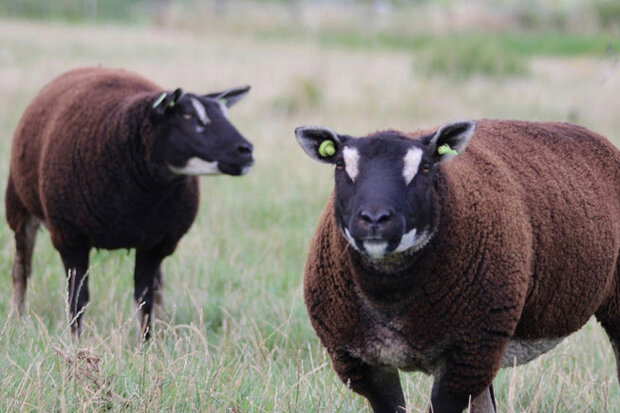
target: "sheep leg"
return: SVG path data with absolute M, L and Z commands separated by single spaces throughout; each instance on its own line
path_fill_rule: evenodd
M 85 307 L 89 300 L 88 279 L 87 269 L 88 269 L 90 247 L 83 247 L 67 251 L 60 252 L 67 276 L 68 282 L 68 303 L 69 309 L 71 330 L 74 337 L 79 338 L 81 334 L 82 328 L 81 322 Z
M 330 352 L 334 368 L 342 380 L 355 392 L 367 398 L 372 408 L 374 413 L 385 413 L 406 412 L 406 406 L 397 368 L 385 366 L 372 366 L 358 359 L 351 356 L 345 352 L 340 351 L 338 352 Z
M 139 248 L 136 253 L 134 280 L 134 298 L 138 309 L 138 319 L 142 335 L 145 340 L 149 340 L 151 333 L 152 319 L 154 307 L 157 308 L 162 302 L 161 282 L 162 278 L 160 266 L 163 259 L 166 255 L 162 253 L 159 249 L 144 250 Z
M 24 313 L 25 299 L 28 281 L 31 274 L 31 270 L 32 256 L 36 239 L 37 231 L 39 227 L 39 222 L 34 216 L 28 216 L 24 223 L 19 228 L 15 233 L 16 254 L 12 269 L 12 278 L 13 292 L 11 310 L 11 315 L 21 315 Z
M 496 413 L 495 400 L 491 384 L 487 385 L 479 394 L 475 390 L 468 394 L 458 391 L 453 390 L 454 387 L 460 387 L 469 377 L 447 373 L 435 378 L 433 385 L 431 397 L 431 405 L 429 409 L 429 413 L 460 413 L 471 404 L 471 412 L 480 413 Z M 478 394 L 478 395 L 472 399 L 470 394 Z M 481 386 L 473 383 L 476 388 Z
M 22 315 L 24 311 L 26 293 L 28 280 L 31 273 L 31 267 L 32 255 L 36 239 L 36 236 L 39 225 L 39 220 L 33 216 L 29 212 L 18 195 L 11 176 L 9 176 L 5 197 L 5 206 L 6 218 L 10 228 L 14 231 L 14 235 L 16 251 L 12 269 L 12 278 L 13 294 L 10 312 L 10 315 Z
M 154 282 L 153 303 L 153 317 L 156 318 L 160 315 L 163 310 L 164 305 L 163 288 L 163 278 L 161 270 L 161 264 L 156 273 Z
M 472 400 L 471 405 L 471 413 L 496 413 L 496 407 L 495 400 L 493 392 L 492 385 L 485 389 L 482 393 Z
M 429 413 L 461 413 L 469 405 L 469 397 L 454 393 L 444 388 L 435 381 L 433 385 L 431 397 L 431 405 L 429 409 Z

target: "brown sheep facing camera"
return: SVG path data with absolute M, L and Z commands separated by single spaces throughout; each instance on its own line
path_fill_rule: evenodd
M 49 230 L 52 242 L 62 259 L 68 278 L 68 298 L 72 332 L 79 337 L 82 314 L 89 299 L 87 270 L 91 248 L 115 249 L 136 248 L 134 297 L 140 308 L 139 318 L 145 339 L 149 337 L 153 307 L 162 303 L 162 276 L 160 266 L 163 259 L 174 252 L 179 240 L 190 227 L 197 213 L 199 194 L 197 175 L 216 174 L 243 175 L 253 163 L 252 146 L 227 119 L 227 109 L 247 94 L 249 86 L 205 95 L 185 93 L 180 89 L 170 92 L 135 74 L 124 70 L 97 68 L 84 68 L 65 73 L 44 87 L 25 111 L 14 134 L 6 198 L 6 215 L 10 228 L 15 232 L 16 254 L 12 272 L 13 286 L 12 312 L 20 314 L 24 312 L 24 303 L 36 234 L 40 221 Z
M 431 133 L 380 132 L 361 138 L 339 135 L 327 128 L 298 127 L 295 134 L 304 151 L 315 160 L 335 165 L 335 187 L 318 222 L 305 268 L 304 295 L 311 323 L 330 356 L 338 376 L 356 392 L 367 398 L 375 412 L 406 411 L 398 371 L 421 371 L 434 376 L 430 410 L 435 413 L 461 412 L 470 404 L 473 412 L 496 412 L 491 382 L 500 368 L 528 362 L 552 348 L 595 316 L 610 337 L 620 372 L 620 151 L 604 138 L 581 127 L 565 123 L 483 120 L 450 123 Z

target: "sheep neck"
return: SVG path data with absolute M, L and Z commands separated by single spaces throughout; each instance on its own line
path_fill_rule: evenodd
M 128 160 L 134 165 L 134 172 L 133 177 L 140 188 L 147 192 L 159 192 L 174 188 L 180 184 L 186 183 L 190 178 L 186 176 L 174 174 L 165 166 L 157 149 L 159 137 L 149 118 L 151 108 L 152 92 L 145 95 L 137 97 L 129 102 L 130 108 L 122 112 L 126 117 L 120 121 L 129 126 L 131 132 L 126 141 L 128 149 L 124 153 L 132 159 Z

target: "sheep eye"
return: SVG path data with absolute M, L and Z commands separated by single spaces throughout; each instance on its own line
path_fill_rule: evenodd
M 343 163 L 342 161 L 338 161 L 334 164 L 336 165 L 336 169 L 340 170 L 343 169 Z
M 423 163 L 421 169 L 422 172 L 424 173 L 428 173 L 430 171 L 431 167 L 429 163 Z
M 186 113 L 182 114 L 182 117 L 187 120 L 190 120 L 194 118 L 194 114 L 192 113 Z

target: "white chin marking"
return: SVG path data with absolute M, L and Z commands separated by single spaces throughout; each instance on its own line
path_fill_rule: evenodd
M 387 242 L 383 241 L 365 241 L 363 244 L 365 250 L 370 257 L 376 259 L 384 257 L 386 252 L 387 246 Z
M 434 234 L 435 233 L 426 228 L 418 237 L 417 235 L 417 231 L 415 228 L 403 235 L 399 244 L 395 250 L 391 253 L 397 253 L 407 251 L 418 251 L 426 246 Z M 363 243 L 364 251 L 361 251 L 358 247 L 348 228 L 344 228 L 342 231 L 349 244 L 355 249 L 363 253 L 365 253 L 373 259 L 378 259 L 385 258 L 387 254 L 388 242 L 386 241 L 364 241 Z
M 417 173 L 421 161 L 422 155 L 422 150 L 418 148 L 410 148 L 407 152 L 404 158 L 404 165 L 403 169 L 402 174 L 405 180 L 407 186 L 413 179 Z
M 354 148 L 346 147 L 342 151 L 345 165 L 345 170 L 348 175 L 353 182 L 356 178 L 359 172 L 359 168 L 358 165 L 360 156 L 358 150 Z
M 412 249 L 415 251 L 422 249 L 430 240 L 433 234 L 427 229 L 423 231 L 418 237 L 416 228 L 414 228 L 408 232 L 403 235 L 399 244 L 393 252 L 401 252 L 406 251 Z
M 187 175 L 207 175 L 222 174 L 218 167 L 218 162 L 209 162 L 204 160 L 197 157 L 191 157 L 183 167 L 177 167 L 170 165 L 168 166 L 171 171 L 178 174 Z

